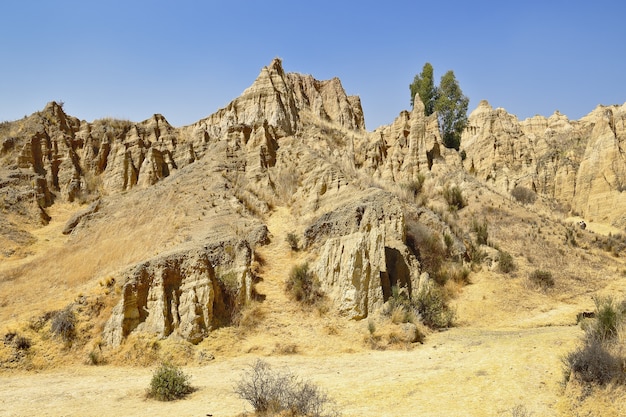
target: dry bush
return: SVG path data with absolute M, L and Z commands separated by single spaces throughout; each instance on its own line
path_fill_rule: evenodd
M 551 272 L 542 270 L 534 270 L 529 276 L 529 281 L 535 286 L 540 288 L 544 290 L 554 287 L 555 283 L 554 279 Z
M 60 311 L 52 317 L 51 324 L 51 331 L 55 337 L 60 337 L 64 342 L 69 343 L 76 337 L 76 318 L 71 305 Z
M 565 367 L 572 372 L 584 382 L 589 383 L 595 383 L 601 385 L 607 384 L 620 376 L 623 372 L 622 360 L 618 357 L 610 353 L 600 340 L 591 338 L 587 340 L 583 346 L 568 354 L 565 359 Z
M 286 285 L 286 290 L 295 300 L 308 305 L 313 305 L 319 302 L 325 297 L 321 290 L 319 282 L 313 273 L 309 269 L 308 263 L 294 266 L 289 275 Z
M 465 207 L 467 203 L 464 198 L 461 189 L 455 185 L 451 187 L 446 186 L 443 191 L 443 196 L 448 205 L 450 211 L 454 211 L 459 210 Z
M 334 404 L 327 394 L 314 384 L 308 381 L 304 381 L 289 372 L 279 372 L 272 370 L 269 364 L 261 360 L 257 360 L 248 372 L 243 375 L 240 381 L 236 385 L 234 391 L 239 397 L 249 402 L 257 413 L 268 415 L 278 414 L 282 415 L 320 417 L 331 417 L 340 415 L 334 407 Z
M 520 186 L 516 186 L 510 192 L 513 198 L 519 202 L 523 204 L 533 204 L 536 200 L 536 193 L 529 189 L 525 187 Z

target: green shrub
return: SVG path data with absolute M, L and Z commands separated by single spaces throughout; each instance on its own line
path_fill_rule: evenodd
M 597 339 L 588 339 L 583 346 L 567 355 L 565 359 L 566 369 L 572 372 L 584 382 L 602 385 L 610 382 L 617 377 L 623 372 L 621 360 L 617 357 L 613 355 L 603 346 L 601 341 Z
M 298 251 L 299 249 L 299 240 L 296 234 L 291 232 L 287 234 L 286 240 L 288 243 L 292 251 Z
M 443 191 L 443 196 L 449 207 L 451 211 L 459 210 L 465 207 L 466 205 L 465 199 L 464 199 L 460 188 L 456 185 L 451 187 L 446 186 Z
M 333 403 L 323 391 L 311 382 L 301 380 L 289 372 L 282 373 L 272 370 L 269 364 L 258 359 L 236 385 L 234 391 L 239 397 L 249 402 L 257 413 L 265 415 L 272 415 L 276 414 L 297 416 L 326 417 L 338 416 L 339 414 L 334 408 Z M 283 414 L 285 412 L 290 414 Z
M 324 295 L 321 290 L 319 282 L 313 273 L 309 269 L 308 263 L 294 266 L 289 275 L 286 286 L 287 291 L 295 300 L 305 304 L 312 305 L 321 300 Z
M 515 200 L 523 204 L 533 204 L 536 200 L 536 193 L 531 190 L 527 188 L 520 186 L 516 186 L 511 190 L 511 194 Z
M 476 234 L 476 243 L 479 245 L 488 245 L 488 224 L 485 218 L 482 223 L 474 219 L 473 218 L 471 226 L 471 230 Z
M 76 318 L 71 306 L 69 306 L 64 309 L 58 312 L 52 317 L 51 324 L 51 330 L 54 336 L 59 337 L 66 342 L 71 342 L 75 338 L 76 334 Z
M 189 383 L 189 376 L 185 374 L 179 367 L 168 363 L 164 363 L 157 369 L 153 375 L 148 393 L 149 397 L 154 398 L 160 401 L 169 401 L 181 398 L 194 391 Z
M 595 309 L 595 319 L 587 330 L 588 337 L 594 338 L 600 340 L 601 342 L 613 339 L 617 336 L 623 316 L 620 306 L 616 305 L 611 297 L 594 297 Z
M 429 327 L 434 328 L 446 328 L 451 327 L 455 316 L 454 312 L 447 306 L 443 292 L 439 287 L 432 287 L 430 288 L 424 288 L 420 291 L 415 299 L 415 306 L 421 317 L 424 324 Z
M 551 272 L 542 270 L 535 270 L 530 274 L 529 278 L 530 282 L 539 287 L 545 290 L 554 286 L 555 282 Z
M 499 251 L 498 260 L 498 267 L 499 271 L 505 273 L 509 273 L 515 270 L 515 264 L 512 256 L 507 252 L 503 251 Z

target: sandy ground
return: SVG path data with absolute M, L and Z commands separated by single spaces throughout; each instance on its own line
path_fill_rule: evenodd
M 438 416 L 442 415 L 489 416 L 507 415 L 514 406 L 523 404 L 538 416 L 559 416 L 558 403 L 562 390 L 561 356 L 571 349 L 580 331 L 575 325 L 523 330 L 491 330 L 458 328 L 431 335 L 425 344 L 411 351 L 376 351 L 315 357 L 297 355 L 265 358 L 275 369 L 286 369 L 323 387 L 337 402 L 344 416 Z M 105 415 L 146 416 L 234 416 L 244 411 L 251 411 L 251 406 L 233 394 L 233 387 L 255 358 L 242 357 L 224 360 L 217 359 L 206 366 L 184 368 L 197 390 L 186 399 L 168 403 L 145 399 L 145 393 L 152 374 L 152 369 L 105 367 L 81 367 L 34 374 L 25 373 L 0 376 L 0 416 L 101 416 Z

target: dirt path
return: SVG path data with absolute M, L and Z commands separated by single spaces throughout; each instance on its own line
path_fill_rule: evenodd
M 558 411 L 562 377 L 560 357 L 570 349 L 580 330 L 574 326 L 501 331 L 458 328 L 431 335 L 426 344 L 411 351 L 374 351 L 318 357 L 296 355 L 264 358 L 277 369 L 285 368 L 320 385 L 335 399 L 344 416 L 502 416 L 519 403 L 538 416 L 560 416 Z M 252 408 L 233 394 L 233 387 L 254 358 L 217 359 L 206 366 L 185 368 L 198 390 L 186 399 L 170 403 L 162 403 L 144 398 L 151 376 L 151 369 L 106 367 L 83 367 L 32 374 L 18 374 L 0 376 L 0 416 L 103 416 L 114 415 L 137 416 L 234 416 Z
M 288 234 L 296 230 L 296 221 L 286 207 L 279 207 L 268 219 L 267 224 L 271 237 L 271 242 L 267 245 L 256 249 L 264 262 L 261 273 L 262 280 L 256 284 L 256 291 L 266 297 L 262 304 L 267 315 L 271 315 L 273 322 L 277 324 L 286 324 L 293 321 L 295 303 L 289 302 L 285 289 L 285 283 L 292 267 L 304 261 L 302 253 L 292 251 L 286 239 Z

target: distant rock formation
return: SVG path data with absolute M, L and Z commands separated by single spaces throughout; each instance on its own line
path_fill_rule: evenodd
M 465 168 L 500 191 L 507 193 L 517 186 L 523 186 L 555 200 L 588 219 L 611 224 L 621 228 L 626 227 L 626 213 L 623 209 L 626 205 L 626 106 L 600 106 L 578 121 L 571 121 L 557 111 L 548 118 L 537 116 L 521 121 L 501 108 L 495 110 L 484 99 L 470 115 L 468 125 L 462 137 L 462 148 L 466 153 Z

